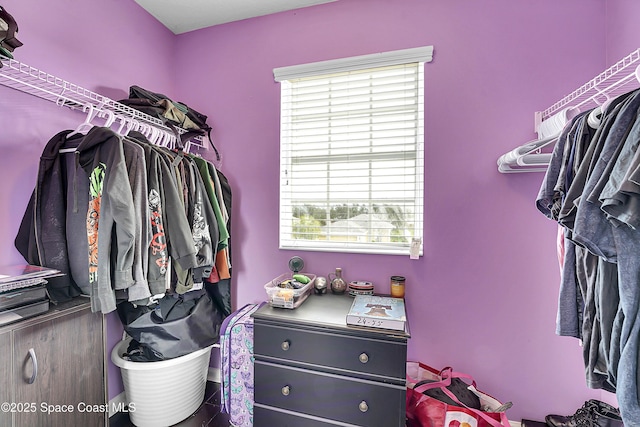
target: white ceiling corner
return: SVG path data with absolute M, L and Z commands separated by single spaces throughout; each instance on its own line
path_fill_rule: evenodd
M 174 33 L 179 34 L 199 29 L 226 23 L 315 5 L 332 2 L 338 0 L 135 0 L 138 4 Z

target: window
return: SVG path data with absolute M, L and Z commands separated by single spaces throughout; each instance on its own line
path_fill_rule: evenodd
M 425 47 L 274 69 L 275 79 L 281 83 L 281 118 L 280 247 L 286 249 L 396 254 L 408 254 L 413 240 L 418 239 L 422 254 L 424 180 L 424 63 L 431 60 L 432 49 Z

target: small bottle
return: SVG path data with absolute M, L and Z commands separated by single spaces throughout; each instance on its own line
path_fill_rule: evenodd
M 342 268 L 336 268 L 334 277 L 331 279 L 332 274 L 330 273 L 329 275 L 331 291 L 335 294 L 342 294 L 346 291 L 347 287 L 346 283 L 342 277 Z
M 405 292 L 405 276 L 391 276 L 390 280 L 391 288 L 391 296 L 398 298 L 404 298 Z

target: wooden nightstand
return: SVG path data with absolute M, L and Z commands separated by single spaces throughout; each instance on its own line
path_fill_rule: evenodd
M 346 326 L 345 318 L 354 299 L 346 295 L 312 295 L 297 309 L 272 308 L 267 304 L 254 313 L 255 394 L 254 427 L 318 427 L 327 425 L 379 427 L 405 426 L 406 358 L 409 332 L 399 332 Z

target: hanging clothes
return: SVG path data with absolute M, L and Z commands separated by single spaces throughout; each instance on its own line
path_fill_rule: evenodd
M 219 207 L 226 202 L 219 198 L 212 199 L 214 185 L 208 190 L 203 178 L 212 184 L 213 178 L 200 173 L 200 169 L 208 171 L 216 169 L 204 160 L 152 144 L 141 134 L 133 131 L 125 138 L 109 128 L 95 126 L 84 135 L 70 131 L 61 132 L 53 137 L 45 147 L 41 160 L 36 187 L 26 211 L 15 242 L 18 249 L 29 263 L 51 266 L 65 273 L 65 281 L 51 288 L 52 299 L 62 301 L 83 294 L 90 296 L 92 310 L 107 313 L 114 310 L 120 300 L 137 305 L 148 304 L 168 293 L 182 294 L 194 289 L 201 289 L 215 267 L 219 247 L 228 247 L 229 234 L 225 209 Z M 220 307 L 230 306 L 230 293 L 212 292 L 215 302 Z
M 640 158 L 638 147 L 640 140 L 640 91 L 636 90 L 617 97 L 601 113 L 599 120 L 593 120 L 595 111 L 586 112 L 576 117 L 563 129 L 536 201 L 537 208 L 547 217 L 557 221 L 564 230 L 564 256 L 559 301 L 557 333 L 582 339 L 587 386 L 616 392 L 623 420 L 627 422 L 640 419 L 640 412 L 638 368 L 640 339 L 640 235 L 640 177 L 637 171 Z

